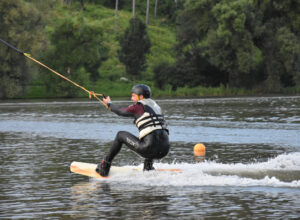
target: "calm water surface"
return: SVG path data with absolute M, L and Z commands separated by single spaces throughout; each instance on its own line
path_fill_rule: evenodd
M 180 168 L 184 173 L 150 172 L 116 176 L 105 180 L 98 180 L 70 173 L 69 166 L 72 161 L 97 163 L 108 150 L 115 135 L 121 129 L 137 134 L 137 130 L 130 119 L 119 117 L 108 111 L 98 102 L 66 100 L 48 101 L 20 101 L 0 102 L 0 219 L 22 219 L 26 218 L 43 219 L 114 219 L 118 218 L 129 219 L 172 219 L 177 218 L 192 219 L 300 219 L 300 96 L 293 97 L 260 97 L 157 100 L 163 108 L 170 128 L 171 151 L 167 157 L 155 163 L 156 168 Z M 116 158 L 112 165 L 142 167 L 142 159 L 124 147 Z M 205 157 L 193 157 L 193 146 L 197 143 L 205 143 L 207 150 Z M 127 106 L 131 102 L 119 101 L 115 104 Z

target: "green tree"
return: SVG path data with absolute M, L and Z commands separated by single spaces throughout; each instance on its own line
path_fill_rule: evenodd
M 125 64 L 127 73 L 133 76 L 134 78 L 140 75 L 141 71 L 143 71 L 146 67 L 146 54 L 150 51 L 151 43 L 146 31 L 146 27 L 144 23 L 138 18 L 132 18 L 130 21 L 130 26 L 125 31 L 124 35 L 120 39 L 120 43 L 121 49 L 119 52 L 119 58 L 121 62 Z
M 162 62 L 160 63 L 154 67 L 154 75 L 153 80 L 155 84 L 156 87 L 160 89 L 164 89 L 167 84 L 172 82 L 169 81 L 169 76 L 174 74 L 177 71 L 175 66 L 174 64 L 170 64 L 166 62 Z M 174 77 L 173 78 L 174 80 Z
M 179 35 L 180 44 L 179 47 L 185 53 L 189 52 L 200 58 L 205 59 L 212 65 L 227 74 L 228 77 L 227 82 L 232 86 L 241 86 L 250 77 L 249 74 L 261 61 L 260 52 L 253 42 L 251 33 L 247 27 L 248 18 L 254 17 L 252 8 L 248 1 L 240 0 L 226 0 L 222 1 L 216 0 L 209 1 L 203 0 L 198 1 L 194 0 L 187 1 L 186 7 L 179 19 L 180 24 Z
M 106 7 L 108 7 L 114 9 L 116 4 L 116 0 L 88 0 L 88 2 L 91 2 L 101 4 L 105 6 Z M 118 0 L 118 5 L 119 9 L 123 9 L 124 5 L 126 5 L 127 3 L 128 9 L 128 10 L 132 8 L 130 8 L 131 4 L 131 1 Z
M 272 91 L 279 92 L 282 87 L 293 86 L 296 84 L 300 85 L 299 81 L 300 71 L 299 61 L 300 53 L 300 13 L 299 15 L 300 7 L 300 2 L 296 0 L 282 1 L 264 0 L 262 1 L 254 1 L 254 5 L 257 13 L 256 19 L 260 20 L 260 28 L 254 29 L 254 42 L 261 49 L 264 59 L 263 63 L 264 69 L 264 73 L 266 74 L 265 87 L 268 91 Z
M 299 25 L 300 17 L 299 12 L 300 2 L 295 0 L 284 1 L 274 0 L 253 1 L 241 0 L 188 0 L 185 5 L 185 9 L 180 15 L 178 19 L 179 27 L 178 35 L 179 43 L 177 49 L 181 60 L 189 57 L 189 60 L 198 60 L 205 59 L 212 65 L 228 76 L 227 82 L 230 86 L 239 87 L 251 87 L 261 84 L 269 91 L 279 91 L 282 86 L 291 86 L 298 82 L 299 70 Z M 206 70 L 202 70 L 195 73 L 201 75 L 207 78 Z
M 183 9 L 183 7 L 185 0 L 175 0 L 177 1 L 171 0 L 156 0 L 155 2 L 156 10 L 154 16 L 156 18 L 155 14 L 156 15 L 166 18 L 175 24 L 176 18 L 178 15 L 179 11 Z
M 25 51 L 37 55 L 37 51 L 41 48 L 44 41 L 43 32 L 41 31 L 43 24 L 41 16 L 34 6 L 19 0 L 10 1 L 0 0 L 0 38 Z M 26 86 L 31 81 L 31 74 L 25 57 L 1 43 L 0 46 L 0 98 L 14 97 L 23 93 Z
M 62 74 L 81 85 L 86 85 L 89 81 L 89 76 L 93 83 L 99 78 L 98 70 L 103 60 L 107 59 L 107 49 L 102 42 L 102 30 L 98 22 L 94 22 L 88 21 L 80 15 L 73 17 L 66 15 L 66 16 L 58 20 L 54 29 L 50 36 L 51 42 L 51 49 L 46 54 L 44 58 L 48 65 L 55 69 Z M 77 87 L 49 72 L 44 72 L 44 79 L 47 83 L 47 88 L 51 95 L 58 96 L 73 97 L 77 95 L 80 91 Z

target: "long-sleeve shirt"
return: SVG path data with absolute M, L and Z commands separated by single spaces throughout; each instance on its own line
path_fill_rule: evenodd
M 140 117 L 145 112 L 144 109 L 143 105 L 139 103 L 131 105 L 125 108 L 121 108 L 117 106 L 112 103 L 110 103 L 109 106 L 112 112 L 116 113 L 118 115 L 126 117 L 132 117 L 136 119 Z

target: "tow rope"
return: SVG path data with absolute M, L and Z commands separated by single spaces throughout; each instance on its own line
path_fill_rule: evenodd
M 45 68 L 49 70 L 55 74 L 76 86 L 80 88 L 89 94 L 89 98 L 91 99 L 93 97 L 97 99 L 100 102 L 107 108 L 108 108 L 107 104 L 106 104 L 97 96 L 102 96 L 100 97 L 105 98 L 105 95 L 103 94 L 95 93 L 94 91 L 90 91 L 68 78 L 57 72 L 39 61 L 34 58 L 29 54 L 24 52 L 17 48 L 5 41 L 0 38 L 0 41 L 12 49 L 23 55 L 28 58 L 37 63 Z

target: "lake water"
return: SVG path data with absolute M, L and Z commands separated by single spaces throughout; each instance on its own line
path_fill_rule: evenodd
M 157 168 L 180 168 L 184 173 L 171 173 L 154 171 L 127 175 L 120 174 L 108 179 L 94 179 L 69 172 L 69 166 L 72 161 L 98 163 L 109 148 L 118 130 L 129 131 L 137 135 L 137 131 L 131 119 L 120 117 L 106 110 L 100 103 L 93 101 L 60 100 L 54 101 L 14 101 L 0 102 L 0 219 L 22 219 L 26 218 L 47 219 L 174 219 L 300 219 L 300 96 L 293 97 L 253 97 L 231 98 L 178 99 L 157 100 L 164 110 L 170 129 L 171 150 L 167 157 L 153 164 Z M 142 167 L 143 159 L 130 151 L 124 146 L 112 164 L 119 166 Z M 193 156 L 193 146 L 197 143 L 204 143 L 206 147 L 206 157 L 197 157 Z M 127 106 L 131 102 L 123 101 L 115 101 L 119 106 Z

